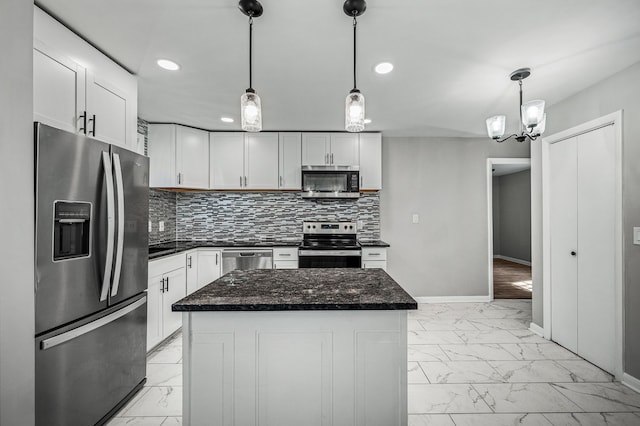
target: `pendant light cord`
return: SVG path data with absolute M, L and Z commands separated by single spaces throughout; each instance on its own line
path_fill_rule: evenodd
M 354 13 L 353 22 L 353 30 L 354 34 L 353 41 L 354 54 L 353 63 L 354 68 L 353 71 L 353 75 L 354 85 L 353 89 L 357 91 L 356 78 L 356 32 L 357 22 L 355 14 Z
M 251 15 L 249 18 L 249 38 L 250 36 L 249 45 L 249 89 L 252 89 L 252 31 L 253 19 Z
M 523 95 L 522 88 L 522 78 L 520 78 L 519 81 L 519 106 L 518 111 L 519 109 L 520 123 L 520 129 L 522 134 L 526 133 L 525 132 L 524 123 L 524 118 L 522 110 Z

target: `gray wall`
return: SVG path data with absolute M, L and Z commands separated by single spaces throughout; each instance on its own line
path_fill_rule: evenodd
M 488 296 L 488 282 L 489 264 L 486 159 L 490 157 L 529 158 L 529 144 L 509 143 L 498 144 L 487 138 L 383 138 L 383 188 L 380 196 L 381 238 L 391 244 L 388 253 L 388 271 L 413 297 L 436 296 Z M 420 224 L 412 224 L 413 213 L 420 215 Z
M 632 226 L 640 226 L 640 168 L 638 164 L 640 157 L 640 86 L 640 62 L 570 98 L 550 107 L 547 112 L 548 119 L 546 135 L 551 135 L 588 121 L 622 109 L 623 113 L 623 157 L 622 161 L 623 197 L 623 238 L 625 313 L 624 335 L 625 355 L 625 372 L 640 380 L 640 308 L 640 247 L 632 244 Z M 534 143 L 532 150 L 532 189 L 534 196 L 532 200 L 534 263 L 533 289 L 534 305 L 534 322 L 539 325 L 543 325 L 542 299 L 541 198 L 540 144 Z
M 2 74 L 0 81 L 0 187 L 0 223 L 4 223 L 0 243 L 0 425 L 34 425 L 34 278 L 33 217 L 34 213 L 32 91 L 33 2 L 21 0 L 1 0 L 0 6 L 0 67 Z
M 501 250 L 500 241 L 500 182 L 499 177 L 492 177 L 492 215 L 493 219 L 492 223 L 493 233 L 493 255 L 499 255 Z
M 499 211 L 498 216 L 499 240 L 499 251 L 494 251 L 495 254 L 531 262 L 531 175 L 530 170 L 520 172 L 501 176 L 497 178 L 499 185 Z

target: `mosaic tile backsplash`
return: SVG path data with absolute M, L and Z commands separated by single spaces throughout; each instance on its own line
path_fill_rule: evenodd
M 151 212 L 150 217 L 156 218 L 171 214 L 165 209 L 171 209 L 170 197 L 175 197 L 175 237 L 180 240 L 267 240 L 271 239 L 286 240 L 302 240 L 302 230 L 301 226 L 303 221 L 338 220 L 362 221 L 358 235 L 360 239 L 378 239 L 380 235 L 380 218 L 379 195 L 375 193 L 366 193 L 356 200 L 313 200 L 303 199 L 300 193 L 288 192 L 182 192 L 175 193 L 151 190 L 150 208 L 163 210 L 159 212 Z M 160 242 L 154 238 L 157 232 L 152 232 L 150 240 Z M 165 228 L 165 235 L 169 231 Z
M 150 189 L 149 194 L 149 219 L 153 225 L 149 234 L 149 243 L 153 244 L 175 240 L 176 234 L 176 194 L 172 192 Z M 164 220 L 164 231 L 159 231 L 159 222 Z

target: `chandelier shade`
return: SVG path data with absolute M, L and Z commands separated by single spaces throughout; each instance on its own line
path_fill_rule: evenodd
M 505 133 L 505 129 L 506 115 L 498 115 L 488 118 L 486 121 L 487 131 L 490 138 L 494 139 L 498 139 L 502 137 Z
M 522 115 L 522 121 L 525 127 L 529 128 L 537 126 L 538 124 L 542 122 L 544 114 L 545 100 L 534 100 L 526 103 L 521 107 Z

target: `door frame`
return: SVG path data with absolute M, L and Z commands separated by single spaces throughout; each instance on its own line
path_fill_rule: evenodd
M 508 164 L 519 165 L 527 165 L 531 167 L 531 158 L 487 158 L 487 198 L 488 242 L 488 259 L 487 263 L 488 267 L 488 293 L 489 301 L 494 300 L 493 293 L 494 289 L 493 274 L 493 191 L 493 165 L 500 165 Z
M 550 248 L 551 244 L 550 225 L 550 191 L 552 184 L 550 180 L 550 145 L 574 137 L 614 124 L 615 140 L 615 223 L 614 227 L 615 249 L 615 278 L 614 282 L 615 298 L 615 360 L 614 373 L 617 380 L 622 380 L 624 346 L 623 335 L 624 307 L 623 268 L 622 199 L 622 109 L 615 112 L 595 119 L 547 137 L 543 138 L 541 142 L 542 156 L 541 161 L 542 183 L 542 215 L 543 303 L 543 331 L 545 339 L 552 340 L 551 295 L 551 255 Z

